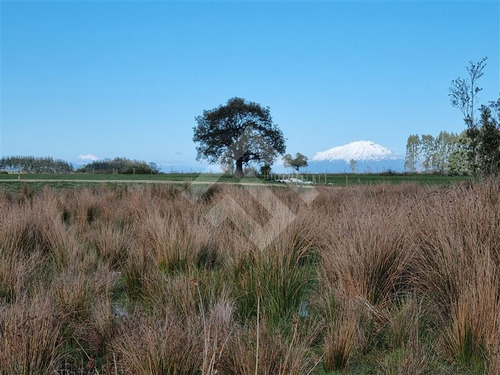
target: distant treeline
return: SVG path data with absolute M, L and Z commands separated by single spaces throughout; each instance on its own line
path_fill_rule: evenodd
M 12 173 L 54 174 L 59 173 L 99 173 L 103 174 L 108 173 L 133 174 L 155 174 L 159 173 L 159 167 L 154 163 L 148 163 L 144 161 L 132 160 L 125 158 L 106 159 L 99 161 L 95 161 L 80 168 L 75 171 L 72 165 L 66 161 L 49 157 L 17 156 L 3 157 L 0 160 L 0 171 Z
M 429 134 L 417 135 L 410 135 L 407 141 L 405 165 L 405 170 L 409 172 L 435 172 L 465 175 L 483 175 L 500 174 L 500 98 L 488 106 L 482 106 L 480 112 L 481 118 L 460 134 L 443 131 L 436 137 Z
M 78 173 L 99 173 L 103 174 L 108 173 L 133 174 L 155 174 L 159 173 L 159 169 L 155 163 L 147 163 L 143 161 L 132 160 L 125 158 L 116 158 L 114 159 L 107 159 L 90 163 L 76 171 Z
M 2 157 L 0 160 L 0 171 L 7 171 L 13 173 L 68 173 L 73 172 L 73 166 L 64 160 L 54 159 L 50 157 L 16 156 L 10 157 Z
M 467 162 L 466 151 L 467 138 L 465 131 L 460 134 L 441 131 L 437 137 L 428 134 L 418 135 L 410 135 L 407 141 L 406 151 L 405 168 L 406 172 L 434 172 L 458 174 L 470 174 L 470 167 Z

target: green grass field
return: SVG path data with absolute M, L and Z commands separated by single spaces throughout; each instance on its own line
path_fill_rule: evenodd
M 29 182 L 29 180 L 78 180 L 99 181 L 104 180 L 112 182 L 117 181 L 160 181 L 187 182 L 195 180 L 202 182 L 226 182 L 230 183 L 247 182 L 256 182 L 261 180 L 255 177 L 246 177 L 243 179 L 234 178 L 232 175 L 222 174 L 177 173 L 152 175 L 138 174 L 134 175 L 128 174 L 74 174 L 0 174 L 0 181 L 7 180 L 17 179 Z M 298 177 L 306 181 L 312 181 L 319 184 L 331 184 L 339 186 L 364 184 L 387 183 L 402 183 L 415 182 L 425 184 L 448 184 L 461 181 L 470 180 L 472 177 L 464 176 L 454 176 L 427 174 L 299 174 Z M 293 177 L 293 174 L 273 174 L 271 178 L 264 182 L 274 182 L 279 179 Z
M 107 186 L 119 187 L 125 185 L 130 185 L 130 181 L 145 181 L 154 183 L 155 181 L 162 182 L 182 183 L 184 182 L 188 183 L 194 180 L 201 182 L 217 182 L 236 183 L 240 180 L 229 175 L 213 174 L 171 174 L 149 175 L 101 174 L 4 174 L 0 174 L 0 190 L 18 194 L 25 185 L 32 191 L 38 191 L 45 187 L 49 187 L 57 189 L 68 189 Z M 258 182 L 259 180 L 255 178 L 249 178 L 244 181 L 253 182 Z
M 42 179 L 59 180 L 87 180 L 91 181 L 100 180 L 118 181 L 123 180 L 136 180 L 159 181 L 191 181 L 197 179 L 209 181 L 220 180 L 226 182 L 238 181 L 238 179 L 234 178 L 230 175 L 214 174 L 209 174 L 187 173 L 181 174 L 179 173 L 151 175 L 145 174 L 90 174 L 70 173 L 72 174 L 0 174 L 0 181 L 3 180 L 14 179 L 18 178 L 22 180 Z
M 20 192 L 25 185 L 30 191 L 38 191 L 46 187 L 58 189 L 68 189 L 94 187 L 98 187 L 103 185 L 117 187 L 136 182 L 140 184 L 157 182 L 161 183 L 170 182 L 178 184 L 194 181 L 201 184 L 214 182 L 234 184 L 243 183 L 256 183 L 263 182 L 267 184 L 282 184 L 278 180 L 290 178 L 293 174 L 273 174 L 272 178 L 262 179 L 255 177 L 247 177 L 240 179 L 228 174 L 212 174 L 180 173 L 149 175 L 139 174 L 135 175 L 125 174 L 0 174 L 0 189 L 15 194 Z M 452 176 L 428 174 L 299 174 L 299 178 L 305 181 L 312 181 L 316 185 L 326 185 L 336 187 L 363 185 L 370 185 L 384 183 L 390 184 L 411 183 L 417 183 L 425 185 L 447 185 L 464 181 L 470 181 L 473 177 L 463 176 Z

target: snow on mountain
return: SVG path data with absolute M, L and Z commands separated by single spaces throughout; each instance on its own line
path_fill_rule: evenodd
M 357 141 L 342 146 L 338 146 L 322 152 L 318 152 L 312 157 L 311 161 L 332 161 L 343 160 L 347 162 L 351 160 L 360 161 L 375 161 L 393 159 L 399 159 L 399 156 L 389 149 L 371 141 Z

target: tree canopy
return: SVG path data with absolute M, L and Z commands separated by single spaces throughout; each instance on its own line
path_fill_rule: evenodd
M 132 160 L 125 158 L 116 158 L 111 160 L 109 159 L 101 160 L 92 162 L 77 170 L 78 173 L 98 173 L 102 174 L 109 173 L 132 174 L 157 174 L 159 171 L 155 163 L 147 163 L 144 161 Z
M 8 157 L 2 157 L 0 160 L 0 170 L 19 173 L 69 173 L 73 171 L 73 166 L 64 160 L 54 159 L 51 157 L 18 156 L 17 156 L 12 156 Z
M 298 173 L 301 167 L 306 167 L 308 164 L 308 158 L 304 155 L 300 153 L 296 153 L 295 158 L 294 158 L 289 154 L 288 154 L 283 157 L 284 165 L 286 167 L 290 167 L 294 169 L 295 169 Z
M 481 105 L 479 108 L 479 120 L 477 120 L 476 113 L 478 110 L 478 96 L 482 89 L 478 84 L 478 80 L 484 75 L 483 71 L 486 65 L 487 58 L 486 57 L 478 62 L 469 62 L 467 69 L 468 77 L 464 79 L 459 77 L 451 82 L 449 93 L 452 106 L 460 110 L 464 117 L 464 121 L 467 126 L 466 133 L 466 141 L 462 143 L 466 150 L 465 154 L 474 175 L 478 172 L 485 174 L 498 174 L 500 170 L 500 98 L 496 101 L 489 102 L 489 105 Z
M 485 105 L 481 106 L 481 113 L 479 123 L 478 146 L 478 165 L 481 172 L 487 175 L 500 173 L 500 120 L 495 112 L 495 106 L 500 103 L 500 98 L 497 102 L 493 102 L 488 106 Z
M 236 167 L 236 176 L 243 177 L 243 166 L 252 162 L 271 165 L 278 155 L 285 154 L 285 138 L 277 125 L 273 123 L 269 108 L 254 102 L 247 101 L 242 98 L 235 97 L 228 100 L 226 104 L 211 110 L 204 110 L 202 115 L 196 117 L 197 126 L 193 128 L 194 132 L 193 141 L 197 144 L 197 160 L 204 159 L 211 163 L 227 164 L 234 161 Z
M 463 134 L 449 133 L 445 131 L 441 131 L 436 138 L 429 134 L 423 134 L 420 136 L 417 134 L 408 136 L 406 149 L 405 170 L 409 172 L 414 172 L 418 171 L 463 174 L 469 174 L 469 168 L 464 156 L 463 151 L 465 132 Z

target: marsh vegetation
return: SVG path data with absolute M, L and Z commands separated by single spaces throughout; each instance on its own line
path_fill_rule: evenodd
M 251 195 L 247 189 L 219 185 L 205 192 L 196 203 L 178 188 L 170 185 L 94 187 L 56 190 L 47 188 L 34 192 L 27 188 L 15 193 L 0 191 L 0 368 L 2 374 L 98 373 L 103 374 L 337 374 L 494 374 L 500 372 L 500 181 L 492 180 L 476 183 L 466 182 L 449 186 L 424 186 L 415 184 L 360 186 L 341 189 L 318 188 L 318 196 L 307 204 L 296 190 L 285 188 L 257 188 Z M 211 209 L 227 196 L 238 202 L 244 212 L 260 225 L 265 225 L 283 204 L 290 210 L 272 225 L 276 236 L 266 248 L 257 247 L 236 215 L 215 226 L 209 220 Z M 268 211 L 258 202 L 270 190 L 276 198 Z

